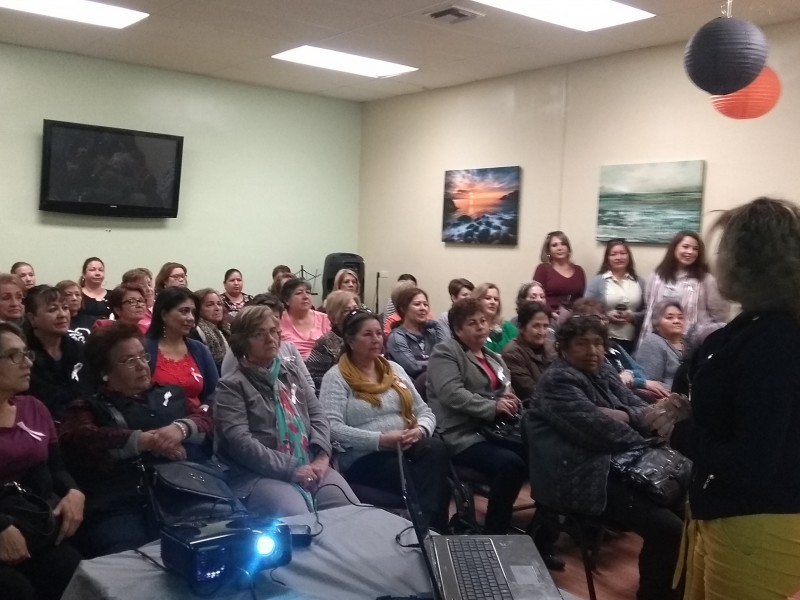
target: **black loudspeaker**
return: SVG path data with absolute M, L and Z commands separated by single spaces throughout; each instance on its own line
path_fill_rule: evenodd
M 354 271 L 358 276 L 361 301 L 364 302 L 365 282 L 365 270 L 364 261 L 362 257 L 356 254 L 346 253 L 332 253 L 327 256 L 324 263 L 323 278 L 323 300 L 333 289 L 334 279 L 338 271 L 342 269 L 349 269 Z

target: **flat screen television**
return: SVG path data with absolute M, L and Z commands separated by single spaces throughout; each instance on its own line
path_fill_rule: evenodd
M 44 120 L 40 210 L 65 213 L 127 217 L 173 218 L 177 216 L 182 158 L 183 137 L 178 136 L 50 120 Z

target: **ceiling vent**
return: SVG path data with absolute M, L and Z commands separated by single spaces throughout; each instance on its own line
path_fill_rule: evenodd
M 452 25 L 482 17 L 486 16 L 479 12 L 454 5 L 443 8 L 425 14 L 429 17 L 440 24 Z

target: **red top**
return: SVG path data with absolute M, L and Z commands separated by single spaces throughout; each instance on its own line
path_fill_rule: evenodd
M 556 271 L 551 264 L 543 263 L 536 268 L 533 279 L 541 284 L 544 288 L 547 303 L 551 311 L 557 311 L 560 305 L 564 304 L 569 305 L 584 295 L 586 284 L 585 272 L 579 265 L 573 265 L 574 272 L 571 277 L 565 277 Z
M 500 387 L 500 382 L 496 374 L 493 370 L 488 362 L 485 358 L 475 356 L 476 359 L 482 367 L 490 379 L 491 389 L 495 390 Z
M 0 427 L 0 483 L 24 480 L 27 473 L 32 467 L 48 461 L 50 444 L 57 444 L 55 427 L 49 411 L 40 401 L 31 396 L 18 396 L 11 399 L 10 403 L 16 407 L 15 424 L 10 427 Z
M 159 350 L 156 362 L 156 366 L 152 378 L 153 382 L 160 385 L 175 385 L 184 389 L 187 397 L 187 409 L 200 407 L 201 403 L 199 397 L 204 387 L 204 378 L 197 364 L 190 353 L 178 361 L 170 360 Z

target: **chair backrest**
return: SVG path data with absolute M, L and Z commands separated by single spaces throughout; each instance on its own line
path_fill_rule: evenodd
M 414 381 L 414 385 L 416 389 L 420 395 L 422 399 L 426 404 L 428 403 L 427 396 L 427 391 L 426 387 L 427 381 L 427 370 L 417 377 Z

